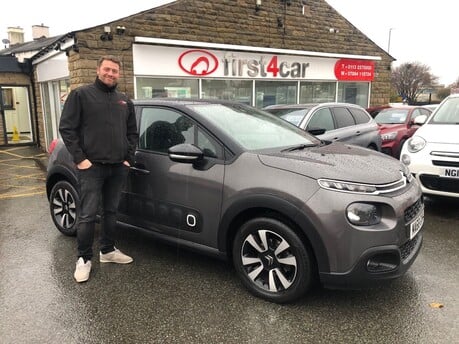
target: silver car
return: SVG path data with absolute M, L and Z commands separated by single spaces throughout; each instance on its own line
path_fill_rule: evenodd
M 182 248 L 187 248 L 231 261 L 244 286 L 256 296 L 278 303 L 292 302 L 305 294 L 315 280 L 328 287 L 359 287 L 404 275 L 415 259 L 422 245 L 424 210 L 420 186 L 399 161 L 382 153 L 353 145 L 322 141 L 286 121 L 263 111 L 238 103 L 221 101 L 156 99 L 135 102 L 139 131 L 138 145 L 119 208 L 119 224 L 147 232 L 159 239 Z M 51 216 L 57 228 L 66 235 L 75 235 L 80 203 L 74 162 L 60 140 L 50 155 L 46 184 Z
M 377 124 L 366 110 L 360 106 L 348 103 L 316 103 L 306 104 L 272 105 L 262 109 L 290 122 L 316 136 L 322 140 L 343 142 L 381 151 L 381 139 Z

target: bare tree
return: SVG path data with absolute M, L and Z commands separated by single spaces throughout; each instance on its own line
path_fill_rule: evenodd
M 400 96 L 410 104 L 415 103 L 418 96 L 423 90 L 430 87 L 438 82 L 438 77 L 434 76 L 430 71 L 430 67 L 427 66 L 418 62 L 413 62 L 409 63 L 405 63 L 393 69 L 391 75 L 391 81 L 392 85 L 396 90 Z

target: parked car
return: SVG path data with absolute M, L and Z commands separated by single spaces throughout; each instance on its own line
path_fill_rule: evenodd
M 387 104 L 388 105 L 383 105 L 375 106 L 367 108 L 366 109 L 366 110 L 370 115 L 373 118 L 375 118 L 378 113 L 382 110 L 391 107 L 391 105 Z
M 357 146 L 322 141 L 282 119 L 246 105 L 231 102 L 182 99 L 155 99 L 135 102 L 139 126 L 139 141 L 119 208 L 119 223 L 130 229 L 137 228 L 167 242 L 231 261 L 244 286 L 256 296 L 278 303 L 290 302 L 304 295 L 315 280 L 327 287 L 359 287 L 402 276 L 414 261 L 421 247 L 424 210 L 421 188 L 402 163 L 383 154 Z M 67 235 L 75 235 L 80 202 L 74 164 L 64 144 L 59 140 L 50 156 L 46 181 L 51 217 L 58 230 Z
M 354 104 L 342 103 L 313 103 L 311 104 L 300 104 L 272 105 L 262 109 L 290 122 L 323 140 L 334 141 L 339 141 L 381 151 L 381 140 L 376 122 L 371 117 L 364 108 Z
M 421 106 L 415 106 L 403 105 L 401 106 L 394 106 L 389 108 L 383 109 L 376 115 L 375 120 L 378 124 L 382 140 L 382 152 L 392 156 L 398 159 L 402 148 L 407 139 L 411 137 L 420 126 L 419 124 L 415 123 L 414 119 L 421 115 L 429 116 L 432 111 Z
M 443 196 L 459 198 L 459 94 L 455 94 L 448 97 L 443 101 L 435 112 L 428 118 L 426 123 L 417 131 L 413 137 L 408 140 L 402 150 L 401 159 L 403 163 L 407 165 L 412 173 L 420 183 L 423 193 L 432 196 Z M 425 118 L 418 118 L 422 122 Z

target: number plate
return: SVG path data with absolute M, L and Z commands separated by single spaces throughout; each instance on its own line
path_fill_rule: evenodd
M 459 169 L 451 168 L 445 168 L 440 176 L 442 177 L 455 178 L 459 178 Z
M 422 228 L 424 221 L 424 208 L 422 208 L 422 209 L 417 217 L 410 225 L 410 240 L 413 239 L 420 230 Z

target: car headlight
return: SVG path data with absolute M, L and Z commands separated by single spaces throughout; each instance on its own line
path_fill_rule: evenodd
M 391 141 L 395 140 L 395 139 L 397 136 L 397 132 L 388 132 L 390 133 L 381 134 L 381 137 L 383 141 Z
M 349 205 L 346 210 L 346 214 L 347 218 L 352 224 L 362 226 L 369 226 L 378 224 L 381 220 L 381 208 L 373 204 L 361 203 L 354 203 Z
M 421 150 L 426 146 L 426 142 L 422 137 L 418 136 L 414 136 L 411 138 L 406 142 L 408 151 L 411 153 L 415 153 Z
M 336 191 L 341 191 L 355 193 L 370 193 L 368 194 L 376 193 L 377 189 L 375 185 L 367 184 L 355 183 L 332 180 L 324 179 L 319 179 L 318 182 L 321 187 L 329 190 Z

